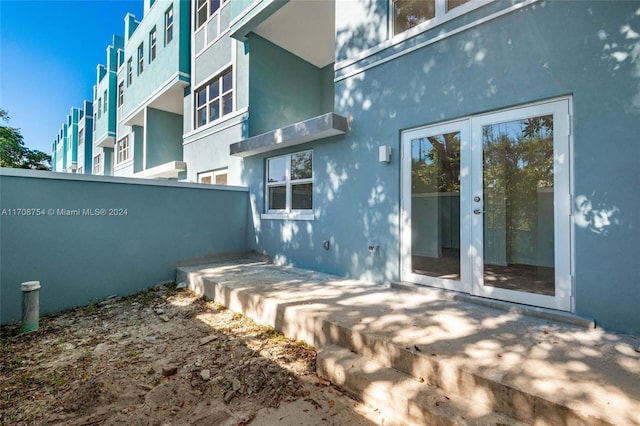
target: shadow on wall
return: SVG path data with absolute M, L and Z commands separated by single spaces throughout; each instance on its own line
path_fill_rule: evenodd
M 572 93 L 577 88 L 586 92 L 599 78 L 598 88 L 604 87 L 620 73 L 640 79 L 640 42 L 637 29 L 640 11 L 621 24 L 607 21 L 587 6 L 572 4 L 568 6 L 539 2 L 487 24 L 473 28 L 372 68 L 352 73 L 354 66 L 336 72 L 335 113 L 350 117 L 351 129 L 346 137 L 315 145 L 299 146 L 300 150 L 314 148 L 314 222 L 261 219 L 264 208 L 264 159 L 246 159 L 243 171 L 247 182 L 252 182 L 251 204 L 256 248 L 269 254 L 279 263 L 311 268 L 376 282 L 399 279 L 398 265 L 401 218 L 400 201 L 400 130 Z M 384 40 L 379 28 L 386 27 L 387 8 L 384 2 L 362 1 L 363 18 L 338 31 L 336 53 L 338 60 L 352 57 Z M 576 222 L 585 223 L 585 228 L 601 235 L 620 221 L 618 216 L 620 209 L 606 205 L 606 200 L 591 201 L 591 207 L 576 199 L 576 209 L 583 216 Z M 546 29 L 566 30 L 566 17 L 577 12 L 581 14 L 574 19 L 578 26 L 584 24 L 589 33 L 577 32 L 557 46 L 543 41 L 551 38 Z M 455 21 L 413 37 L 408 44 L 437 36 L 445 28 L 455 28 Z M 379 145 L 392 146 L 392 162 L 382 165 L 376 160 Z M 625 100 L 628 115 L 640 99 L 640 87 Z M 581 43 L 582 51 L 574 62 L 566 61 L 566 54 Z M 585 137 L 579 150 L 593 150 L 593 141 Z M 608 193 L 607 182 L 591 188 L 596 193 Z M 617 204 L 626 211 L 637 201 L 630 199 Z M 400 51 L 396 45 L 380 56 Z M 369 253 L 368 245 L 379 245 L 379 250 Z M 322 241 L 329 241 L 330 250 L 323 250 Z M 598 55 L 603 54 L 593 63 L 594 52 Z M 612 198 L 620 199 L 616 193 L 610 192 Z

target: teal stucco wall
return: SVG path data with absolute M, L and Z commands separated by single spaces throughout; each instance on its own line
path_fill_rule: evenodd
M 147 108 L 146 116 L 147 142 L 147 153 L 145 170 L 172 161 L 182 159 L 182 124 L 183 116 L 176 114 L 151 108 Z
M 4 323 L 19 320 L 21 313 L 20 283 L 33 280 L 41 281 L 40 300 L 41 315 L 103 299 L 113 294 L 126 295 L 174 278 L 177 261 L 225 253 L 241 253 L 245 251 L 246 217 L 248 198 L 246 189 L 237 187 L 215 189 L 209 185 L 186 184 L 135 179 L 75 175 L 7 169 L 0 169 L 0 209 L 43 209 L 44 215 L 21 215 L 3 214 L 0 223 L 0 322 Z M 105 209 L 105 215 L 87 215 L 85 210 Z
M 637 302 L 640 298 L 636 261 L 640 236 L 640 197 L 629 186 L 636 182 L 640 149 L 640 73 L 638 67 L 640 20 L 637 2 L 537 2 L 473 26 L 476 21 L 511 5 L 507 2 L 496 2 L 409 38 L 386 41 L 381 32 L 369 31 L 375 23 L 386 22 L 386 2 L 359 2 L 372 8 L 359 25 L 346 24 L 354 16 L 344 11 L 356 2 L 337 2 L 335 113 L 351 117 L 351 131 L 345 136 L 268 154 L 273 155 L 310 148 L 314 149 L 314 221 L 261 220 L 260 213 L 264 211 L 264 155 L 245 160 L 245 178 L 252 191 L 252 224 L 256 236 L 248 243 L 287 263 L 383 283 L 400 279 L 400 175 L 400 136 L 402 130 L 562 96 L 571 96 L 573 105 L 571 162 L 572 170 L 572 196 L 585 195 L 597 209 L 615 211 L 609 224 L 600 229 L 576 226 L 573 231 L 573 262 L 575 314 L 595 319 L 604 328 L 640 335 L 640 318 L 637 314 Z M 381 144 L 392 146 L 391 163 L 379 163 L 377 149 Z M 372 256 L 366 248 L 371 242 L 381 246 Z M 322 240 L 333 242 L 329 251 L 322 250 Z

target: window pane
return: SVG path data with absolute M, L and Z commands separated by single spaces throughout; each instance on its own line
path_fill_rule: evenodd
M 219 174 L 215 176 L 215 184 L 227 185 L 227 174 L 225 173 L 223 174 Z
M 313 208 L 312 201 L 312 196 L 313 188 L 311 183 L 306 184 L 292 185 L 292 210 L 307 210 Z
M 232 94 L 228 94 L 223 97 L 223 115 L 230 114 L 233 110 L 233 96 Z
M 201 108 L 203 109 L 199 109 L 197 113 L 198 119 L 198 126 L 201 126 L 207 123 L 206 108 Z
M 394 0 L 394 35 L 405 31 L 435 17 L 435 0 Z
M 312 178 L 312 152 L 302 152 L 304 153 L 293 154 L 291 160 L 291 180 L 305 179 Z
M 280 158 L 268 159 L 268 182 L 281 182 L 285 181 L 286 177 L 285 172 L 285 166 L 286 164 L 285 157 L 278 157 Z
M 209 85 L 209 93 L 210 99 L 214 99 L 218 97 L 219 97 L 219 80 L 217 80 Z
M 447 0 L 447 9 L 446 7 L 447 12 L 459 6 L 468 2 L 470 0 Z
M 223 92 L 226 92 L 232 89 L 232 75 L 231 71 L 230 71 L 223 75 Z
M 216 100 L 216 101 L 210 104 L 209 113 L 210 121 L 214 121 L 220 117 L 220 111 L 219 100 Z
M 220 0 L 211 0 L 211 14 L 212 14 L 218 10 L 220 6 Z
M 269 187 L 269 203 L 268 210 L 284 210 L 286 207 L 286 186 L 275 186 L 273 187 Z
M 201 176 L 200 179 L 200 183 L 204 183 L 211 184 L 211 176 Z
M 207 11 L 206 7 L 205 7 L 198 11 L 198 27 L 199 27 L 205 23 L 207 19 Z
M 202 107 L 206 102 L 206 88 L 202 89 L 197 92 L 197 105 L 198 107 Z

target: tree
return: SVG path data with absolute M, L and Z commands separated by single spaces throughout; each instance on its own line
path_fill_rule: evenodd
M 23 137 L 18 129 L 7 126 L 0 126 L 0 167 L 16 168 L 40 170 L 50 170 L 51 156 L 39 150 L 31 150 L 24 145 Z M 0 109 L 0 119 L 6 123 L 8 122 L 9 118 L 7 111 Z

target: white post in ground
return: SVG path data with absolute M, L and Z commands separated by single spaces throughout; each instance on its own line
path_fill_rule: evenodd
M 22 299 L 22 326 L 21 330 L 24 332 L 28 332 L 37 330 L 39 325 L 39 290 L 41 287 L 39 281 L 30 281 L 21 283 Z

